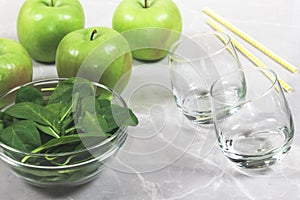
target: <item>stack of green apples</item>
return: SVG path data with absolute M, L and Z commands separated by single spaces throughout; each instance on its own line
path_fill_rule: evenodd
M 17 33 L 20 44 L 14 41 L 6 39 L 0 39 L 0 95 L 4 93 L 13 87 L 31 81 L 33 70 L 31 58 L 42 63 L 55 63 L 58 76 L 65 78 L 79 76 L 101 83 L 111 88 L 115 89 L 119 83 L 120 86 L 118 92 L 122 91 L 129 80 L 132 67 L 132 58 L 144 61 L 156 61 L 164 58 L 170 45 L 179 38 L 182 30 L 182 19 L 178 8 L 172 0 L 125 0 L 121 1 L 114 13 L 112 21 L 112 28 L 99 26 L 97 27 L 85 27 L 85 17 L 82 5 L 78 0 L 26 0 L 20 9 L 17 22 Z

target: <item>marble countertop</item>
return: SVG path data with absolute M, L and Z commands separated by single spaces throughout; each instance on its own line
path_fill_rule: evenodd
M 20 180 L 7 170 L 0 161 L 0 199 L 5 200 L 23 199 L 28 200 L 54 199 L 79 200 L 109 199 L 116 200 L 161 200 L 238 199 L 300 199 L 300 141 L 298 137 L 300 122 L 300 111 L 299 74 L 292 74 L 263 54 L 243 41 L 239 40 L 252 52 L 275 71 L 295 89 L 286 95 L 293 114 L 296 130 L 292 148 L 284 160 L 277 165 L 275 171 L 268 175 L 257 177 L 250 177 L 240 174 L 234 170 L 218 148 L 216 142 L 215 133 L 211 130 L 197 128 L 184 118 L 176 107 L 170 89 L 167 60 L 165 59 L 157 63 L 148 64 L 135 61 L 130 82 L 122 95 L 130 106 L 137 114 L 141 122 L 137 128 L 130 129 L 128 139 L 115 159 L 107 165 L 105 169 L 96 180 L 80 187 L 70 189 L 64 188 L 54 190 L 36 188 Z M 207 17 L 200 11 L 207 6 L 214 10 L 244 31 L 295 65 L 300 67 L 299 53 L 300 49 L 300 1 L 296 0 L 253 0 L 249 1 L 229 0 L 220 1 L 212 0 L 174 0 L 181 11 L 184 27 L 183 32 L 186 36 L 197 31 L 204 31 L 211 30 L 205 23 Z M 86 14 L 86 26 L 104 26 L 111 27 L 111 21 L 113 13 L 120 0 L 82 0 L 82 4 Z M 16 21 L 17 15 L 23 0 L 0 0 L 0 37 L 16 39 Z M 34 79 L 57 77 L 54 65 L 45 65 L 34 62 Z M 250 64 L 248 60 L 239 55 L 243 64 Z

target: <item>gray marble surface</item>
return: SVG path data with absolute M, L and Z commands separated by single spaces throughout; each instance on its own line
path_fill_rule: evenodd
M 137 128 L 130 129 L 128 139 L 116 158 L 109 163 L 97 179 L 83 186 L 71 189 L 63 188 L 53 190 L 36 188 L 23 182 L 7 170 L 2 162 L 0 162 L 0 199 L 7 200 L 23 199 L 28 200 L 52 199 L 81 200 L 103 199 L 124 200 L 163 200 L 178 199 L 182 200 L 221 199 L 300 199 L 300 146 L 298 126 L 300 126 L 300 115 L 299 74 L 291 74 L 276 63 L 243 41 L 239 40 L 252 52 L 277 73 L 293 87 L 294 91 L 286 95 L 292 111 L 296 128 L 294 141 L 291 150 L 285 159 L 276 166 L 273 172 L 267 175 L 258 177 L 250 177 L 242 175 L 235 171 L 216 146 L 214 131 L 196 127 L 182 117 L 176 107 L 170 90 L 167 63 L 166 58 L 158 63 L 148 64 L 135 61 L 131 79 L 128 86 L 122 95 L 137 114 L 141 122 Z M 218 1 L 214 0 L 175 0 L 182 14 L 184 27 L 183 33 L 187 35 L 197 31 L 206 31 L 211 29 L 205 23 L 207 17 L 200 11 L 207 6 L 214 10 L 243 30 L 300 68 L 299 56 L 300 52 L 300 0 L 253 0 L 249 1 L 231 0 Z M 114 10 L 121 0 L 83 0 L 82 4 L 86 14 L 86 26 L 106 26 L 111 27 L 111 20 Z M 16 21 L 17 15 L 23 0 L 0 0 L 0 37 L 16 39 Z M 51 65 L 44 65 L 34 62 L 34 79 L 56 77 L 55 67 Z M 246 59 L 240 56 L 242 63 L 246 65 L 251 65 Z

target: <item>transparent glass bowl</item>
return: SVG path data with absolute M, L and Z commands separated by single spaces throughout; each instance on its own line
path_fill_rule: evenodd
M 120 127 L 112 136 L 101 141 L 97 144 L 86 149 L 78 151 L 64 153 L 50 154 L 34 154 L 17 150 L 6 145 L 0 142 L 0 157 L 13 173 L 22 179 L 36 186 L 43 187 L 71 186 L 75 186 L 83 184 L 95 178 L 102 170 L 104 166 L 118 151 L 125 141 L 127 136 L 127 127 Z M 32 86 L 40 90 L 45 98 L 49 97 L 52 92 L 48 90 L 43 90 L 43 88 L 51 88 L 56 87 L 59 82 L 66 79 L 49 79 L 47 80 L 36 81 L 24 85 L 28 86 Z M 127 106 L 122 97 L 112 90 L 98 83 L 94 83 L 95 87 L 110 96 L 113 103 L 123 107 Z M 50 159 L 54 158 L 58 160 L 66 160 L 72 156 L 83 160 L 75 164 L 57 166 L 49 165 L 49 162 L 45 162 L 45 156 Z M 13 89 L 0 98 L 1 105 L 7 105 L 1 108 L 4 110 L 8 107 L 14 104 L 15 94 L 21 86 Z M 34 159 L 34 164 L 29 161 L 24 163 L 19 161 L 26 156 L 29 156 Z M 41 161 L 38 164 L 37 161 Z

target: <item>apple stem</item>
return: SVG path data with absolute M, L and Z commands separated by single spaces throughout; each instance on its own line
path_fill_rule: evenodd
M 90 40 L 91 41 L 93 41 L 94 37 L 94 35 L 98 32 L 96 31 L 98 30 L 94 29 L 91 35 Z
M 144 8 L 148 8 L 148 4 L 147 0 L 144 0 Z
M 51 6 L 54 7 L 54 0 L 51 0 Z

